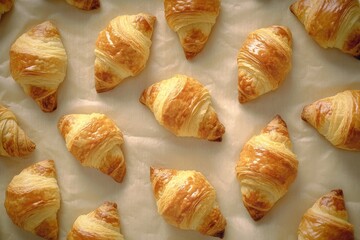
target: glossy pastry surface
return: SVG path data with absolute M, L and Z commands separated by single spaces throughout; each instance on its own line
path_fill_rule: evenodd
M 169 79 L 160 81 L 150 86 L 144 90 L 140 98 L 140 102 L 149 107 L 149 108 L 154 114 L 156 119 L 160 124 L 173 133 L 178 136 L 187 137 L 193 137 L 210 140 L 211 141 L 221 141 L 222 136 L 225 132 L 225 128 L 218 118 L 217 114 L 212 106 L 211 99 L 209 92 L 200 82 L 190 77 L 183 75 L 176 75 Z

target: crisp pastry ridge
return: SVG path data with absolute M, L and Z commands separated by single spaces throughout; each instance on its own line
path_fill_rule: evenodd
M 250 33 L 239 50 L 237 58 L 238 70 L 238 84 L 239 102 L 244 103 L 257 98 L 262 95 L 278 88 L 286 78 L 292 67 L 292 35 L 290 29 L 284 26 L 273 25 L 273 26 L 258 29 Z
M 154 28 L 156 17 L 145 13 L 140 13 L 136 15 L 125 15 L 119 16 L 110 21 L 106 28 L 99 33 L 96 43 L 95 54 L 95 88 L 98 93 L 109 91 L 117 86 L 126 78 L 138 75 L 145 67 L 149 57 L 152 43 L 151 39 Z
M 58 128 L 66 143 L 67 148 L 78 161 L 84 166 L 97 169 L 113 178 L 117 182 L 122 182 L 126 172 L 126 165 L 121 146 L 124 142 L 123 135 L 121 131 L 112 120 L 103 114 L 97 113 L 90 114 L 68 114 L 61 117 L 58 123 Z
M 19 125 L 18 125 L 16 116 L 7 108 L 0 104 L 0 155 L 8 157 L 23 157 L 28 155 L 35 150 L 36 146 L 34 142 L 30 139 Z
M 223 238 L 225 233 L 226 221 L 220 210 L 219 205 L 216 199 L 216 194 L 215 190 L 202 173 L 196 171 L 184 170 L 179 170 L 150 167 L 150 178 L 159 213 L 165 220 L 169 224 L 181 229 L 190 230 L 195 230 L 205 235 Z
M 299 225 L 298 232 L 298 240 L 307 240 L 311 239 L 322 240 L 354 240 L 354 227 L 348 220 L 348 214 L 345 205 L 344 197 L 342 189 L 335 189 L 319 198 L 311 208 L 307 210 L 303 216 Z
M 242 200 L 251 217 L 256 221 L 260 220 L 270 211 L 277 201 L 285 195 L 297 176 L 298 162 L 295 155 L 292 151 L 289 133 L 285 122 L 278 114 L 266 127 L 262 129 L 261 133 L 252 137 L 244 146 L 241 152 L 236 167 L 236 174 L 241 186 Z
M 222 136 L 225 132 L 225 128 L 218 118 L 217 114 L 212 106 L 210 93 L 202 84 L 193 78 L 183 75 L 178 74 L 173 77 L 156 83 L 150 86 L 144 90 L 140 98 L 140 102 L 148 107 L 154 114 L 157 121 L 168 130 L 177 136 L 188 137 L 194 137 L 204 139 L 211 141 L 222 141 Z
M 67 3 L 76 7 L 83 10 L 94 10 L 100 8 L 100 0 L 66 0 Z
M 180 0 L 164 0 L 165 17 L 168 24 L 171 29 L 178 34 L 179 39 L 187 59 L 191 59 L 201 52 L 208 40 L 210 34 L 218 16 L 219 15 L 221 2 L 220 0 L 190 0 L 186 1 Z
M 302 111 L 301 118 L 312 126 L 332 144 L 336 147 L 346 150 L 360 151 L 360 90 L 347 90 L 330 97 L 323 98 L 305 106 Z
M 27 167 L 12 179 L 6 190 L 4 206 L 8 215 L 14 224 L 45 239 L 52 240 L 58 239 L 58 225 L 57 214 L 60 207 L 60 191 L 57 182 L 55 165 L 53 160 L 44 160 Z
M 43 112 L 53 112 L 57 107 L 57 98 L 58 88 L 65 78 L 67 66 L 67 56 L 58 30 L 54 24 L 49 21 L 44 22 L 35 26 L 25 33 L 20 36 L 12 45 L 10 51 L 10 70 L 13 78 L 23 89 L 25 93 L 35 100 Z

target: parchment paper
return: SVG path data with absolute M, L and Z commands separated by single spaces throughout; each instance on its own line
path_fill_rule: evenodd
M 115 201 L 118 205 L 121 221 L 121 230 L 126 239 L 137 240 L 169 239 L 173 240 L 188 239 L 216 239 L 191 231 L 180 230 L 167 224 L 158 214 L 149 179 L 149 166 L 201 171 L 217 191 L 217 197 L 222 211 L 227 220 L 225 240 L 246 239 L 281 240 L 296 239 L 298 225 L 303 214 L 319 197 L 335 188 L 343 188 L 350 221 L 355 227 L 355 237 L 360 240 L 360 153 L 336 149 L 299 117 L 303 106 L 316 100 L 349 89 L 360 89 L 360 61 L 335 49 L 327 50 L 320 47 L 309 37 L 300 23 L 288 9 L 293 0 L 223 0 L 220 15 L 204 50 L 192 61 L 186 61 L 176 34 L 169 29 L 164 18 L 163 2 L 159 0 L 102 0 L 100 10 L 86 12 L 75 8 L 60 0 L 16 0 L 14 8 L 0 19 L 0 102 L 8 106 L 18 118 L 20 125 L 37 145 L 36 151 L 26 159 L 0 158 L 0 240 L 39 239 L 39 238 L 15 226 L 8 217 L 3 206 L 6 188 L 13 176 L 29 165 L 45 159 L 55 159 L 62 199 L 59 213 L 60 239 L 64 239 L 76 218 L 93 210 L 106 201 Z M 254 223 L 244 207 L 234 169 L 242 147 L 249 138 L 260 131 L 277 113 L 287 122 L 294 149 L 299 161 L 298 176 L 289 191 L 261 221 Z M 215 109 L 227 129 L 221 144 L 192 138 L 178 138 L 159 125 L 150 111 L 138 101 L 143 89 L 155 82 L 172 77 L 176 73 L 186 74 L 197 79 L 209 89 Z M 52 20 L 59 29 L 68 55 L 68 66 L 67 77 L 59 89 L 58 108 L 54 113 L 43 113 L 33 100 L 25 94 L 12 78 L 9 71 L 9 50 L 12 43 L 23 33 L 33 26 L 46 20 Z M 150 57 L 146 68 L 139 76 L 128 79 L 115 89 L 107 93 L 97 94 L 94 88 L 94 46 L 98 34 L 115 16 L 147 12 L 157 17 Z M 250 31 L 273 24 L 289 26 L 293 35 L 293 68 L 280 89 L 242 106 L 237 99 L 237 72 L 236 57 L 239 48 Z M 83 167 L 67 150 L 64 142 L 57 129 L 57 121 L 63 114 L 101 112 L 112 118 L 124 133 L 125 143 L 123 147 L 128 171 L 124 181 L 121 185 L 97 170 Z

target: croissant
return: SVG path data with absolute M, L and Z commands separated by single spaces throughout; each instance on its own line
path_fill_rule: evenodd
M 304 26 L 309 35 L 323 48 L 337 48 L 344 52 L 349 54 L 358 58 L 360 57 L 360 8 L 358 0 L 334 0 L 330 1 L 322 0 L 298 0 L 289 7 L 291 11 L 299 20 Z
M 10 157 L 23 157 L 29 154 L 34 151 L 36 146 L 31 140 L 19 126 L 17 120 L 15 116 L 11 111 L 0 104 L 0 155 Z
M 12 7 L 14 3 L 14 0 L 1 0 L 0 3 L 0 18 L 1 20 L 1 15 L 9 11 L 10 11 L 10 10 Z
M 165 15 L 167 23 L 172 30 L 177 33 L 186 57 L 187 59 L 191 59 L 201 52 L 208 40 L 209 36 L 219 14 L 221 4 L 220 0 L 190 0 L 186 1 L 182 0 L 164 0 Z
M 66 0 L 67 3 L 76 7 L 83 10 L 91 10 L 98 9 L 100 6 L 100 1 L 98 0 Z
M 348 215 L 345 206 L 343 191 L 339 189 L 333 190 L 329 193 L 323 196 L 319 199 L 316 202 L 304 215 L 299 226 L 298 233 L 298 240 L 310 240 L 314 239 L 319 240 L 354 240 L 354 232 L 353 225 L 348 222 Z
M 302 119 L 311 125 L 322 135 L 336 147 L 347 150 L 351 150 L 360 151 L 360 108 L 359 110 L 360 102 L 360 90 L 348 90 L 329 97 L 317 101 L 304 107 L 301 116 Z
M 150 178 L 158 209 L 158 213 L 163 216 L 166 221 L 170 224 L 181 229 L 190 230 L 196 230 L 205 235 L 223 238 L 225 230 L 226 223 L 225 219 L 220 211 L 218 203 L 216 199 L 216 193 L 213 187 L 200 172 L 192 171 L 185 171 L 150 167 Z
M 33 98 L 44 112 L 53 112 L 57 107 L 57 97 L 58 87 L 65 77 L 67 66 L 67 56 L 57 28 L 51 23 L 51 22 L 47 21 L 34 27 L 24 34 L 19 37 L 11 47 L 10 52 L 10 68 L 11 74 L 15 81 L 22 87 L 26 94 Z
M 106 202 L 93 211 L 88 214 L 79 216 L 74 223 L 71 230 L 67 236 L 67 240 L 89 239 L 104 240 L 124 240 L 123 236 L 120 232 L 120 224 L 119 215 L 117 209 L 117 204 L 110 202 Z
M 156 119 L 159 123 L 177 136 L 190 136 L 205 139 L 212 141 L 221 141 L 223 135 L 225 131 L 224 127 L 218 119 L 216 112 L 213 108 L 208 90 L 201 84 L 193 78 L 183 75 L 176 75 L 169 79 L 158 82 L 145 89 L 140 98 L 140 102 L 149 107 L 149 108 L 154 114 Z
M 242 197 L 244 205 L 253 219 L 257 221 L 264 217 L 271 209 L 278 200 L 284 196 L 297 176 L 298 162 L 295 155 L 291 149 L 291 142 L 286 123 L 278 114 L 266 127 L 262 129 L 261 134 L 253 137 L 245 144 L 240 154 L 240 158 L 236 166 L 236 174 L 241 186 Z
M 52 240 L 58 239 L 58 228 L 57 213 L 60 207 L 60 193 L 56 178 L 56 172 L 54 162 L 53 160 L 44 160 L 24 169 L 20 174 L 14 177 L 6 189 L 5 204 L 5 208 L 8 215 L 14 224 L 45 239 Z
M 95 62 L 95 86 L 98 93 L 108 91 L 114 88 L 122 82 L 126 78 L 137 75 L 144 69 L 150 54 L 150 48 L 152 43 L 151 39 L 156 18 L 147 14 L 141 13 L 137 15 L 129 15 L 119 16 L 112 20 L 106 28 L 100 32 L 96 44 L 95 53 L 96 57 Z
M 124 142 L 122 133 L 112 120 L 103 114 L 95 113 L 91 114 L 71 114 L 63 116 L 58 123 L 58 127 L 60 132 L 64 138 L 68 149 L 73 155 L 83 166 L 95 168 L 112 177 L 117 182 L 122 182 L 123 179 L 126 172 L 126 166 L 121 146 Z
M 292 66 L 292 35 L 289 29 L 283 26 L 270 26 L 270 27 L 258 29 L 250 33 L 240 49 L 237 56 L 238 72 L 238 90 L 240 103 L 245 103 L 262 95 L 278 88 L 280 84 L 284 81 Z

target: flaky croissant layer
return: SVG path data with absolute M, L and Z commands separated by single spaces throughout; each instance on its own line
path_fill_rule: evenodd
M 238 85 L 239 99 L 240 103 L 245 103 L 273 90 L 277 89 L 287 76 L 292 66 L 292 35 L 290 29 L 284 26 L 270 26 L 270 27 L 258 29 L 250 33 L 240 49 L 237 56 L 238 72 Z
M 100 8 L 100 1 L 98 0 L 66 0 L 66 2 L 80 9 L 85 10 L 92 10 Z
M 58 239 L 58 226 L 57 213 L 60 207 L 60 193 L 56 178 L 56 172 L 54 162 L 53 160 L 46 160 L 37 163 L 25 169 L 18 175 L 14 177 L 6 189 L 5 206 L 7 213 L 14 224 L 45 239 L 52 240 Z
M 237 178 L 240 182 L 243 202 L 251 217 L 256 221 L 264 217 L 272 208 L 277 201 L 284 196 L 295 179 L 297 175 L 298 163 L 296 156 L 291 149 L 291 142 L 286 124 L 281 117 L 277 115 L 261 132 L 260 134 L 253 137 L 247 142 L 241 151 L 239 161 L 237 162 L 236 169 Z
M 212 186 L 206 179 L 204 175 L 199 172 L 193 171 L 187 171 L 150 167 L 150 178 L 159 213 L 168 223 L 181 229 L 190 230 L 196 230 L 203 234 L 211 236 L 223 238 L 225 230 L 226 221 L 221 212 L 217 203 L 215 190 Z
M 35 150 L 36 146 L 32 141 L 18 125 L 17 120 L 15 116 L 11 111 L 0 104 L 0 155 L 8 157 L 23 157 L 28 155 Z
M 140 102 L 147 106 L 154 114 L 156 119 L 160 124 L 173 133 L 178 136 L 189 137 L 195 137 L 212 141 L 221 141 L 222 136 L 225 132 L 225 128 L 221 122 L 220 122 L 216 113 L 212 106 L 210 94 L 206 88 L 198 81 L 190 77 L 183 75 L 176 75 L 169 79 L 161 81 L 150 86 L 144 90 L 140 98 Z
M 339 93 L 334 96 L 329 97 L 318 100 L 304 107 L 301 116 L 302 119 L 311 125 L 322 135 L 336 147 L 347 150 L 360 151 L 360 90 L 348 90 Z
M 120 232 L 120 222 L 119 215 L 117 209 L 117 204 L 112 202 L 105 202 L 100 206 L 96 209 L 88 214 L 79 216 L 74 223 L 71 230 L 67 236 L 67 240 L 83 240 L 87 239 L 106 240 L 124 240 L 123 236 Z
M 25 93 L 35 100 L 43 112 L 53 112 L 57 107 L 57 96 L 58 88 L 65 78 L 67 66 L 67 56 L 58 30 L 54 24 L 49 21 L 46 21 L 32 28 L 17 39 L 11 47 L 10 52 L 10 68 L 11 74 L 14 79 L 23 89 Z
M 360 57 L 360 8 L 358 0 L 298 0 L 291 5 L 290 8 L 291 12 L 295 15 L 304 26 L 309 35 L 323 48 L 337 48 L 342 51 L 358 58 Z
M 353 225 L 348 222 L 348 215 L 347 211 L 345 207 L 345 203 L 342 189 L 336 189 L 326 194 L 317 200 L 313 206 L 309 209 L 307 211 L 302 218 L 298 230 L 298 240 L 354 240 L 354 229 Z
M 126 172 L 126 166 L 121 146 L 124 142 L 122 133 L 112 120 L 103 114 L 97 113 L 90 114 L 69 114 L 64 116 L 59 120 L 58 125 L 59 130 L 65 140 L 67 148 L 73 155 L 84 166 L 95 168 L 108 175 L 118 182 L 122 182 Z

